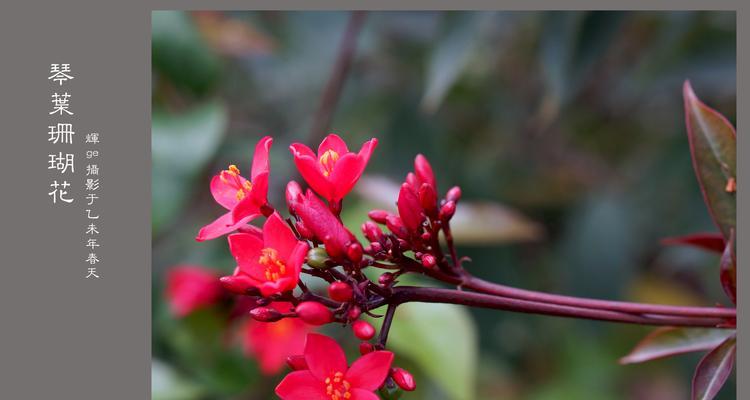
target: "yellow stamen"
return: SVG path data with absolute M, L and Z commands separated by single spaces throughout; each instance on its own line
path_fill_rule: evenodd
M 330 149 L 325 151 L 320 158 L 319 162 L 323 168 L 323 172 L 324 176 L 328 177 L 332 172 L 335 165 L 340 156 L 336 151 Z
M 268 281 L 276 281 L 286 273 L 286 268 L 284 262 L 279 259 L 278 252 L 272 248 L 265 248 L 261 250 L 261 253 L 258 262 L 265 267 L 265 276 Z
M 343 379 L 344 375 L 342 372 L 336 372 L 329 377 L 325 379 L 326 389 L 326 393 L 330 398 L 331 400 L 335 400 L 350 399 L 352 395 L 350 391 L 352 385 L 347 381 Z
M 232 174 L 233 175 L 238 175 L 240 174 L 240 170 L 238 169 L 236 165 L 233 164 L 228 166 L 228 172 Z

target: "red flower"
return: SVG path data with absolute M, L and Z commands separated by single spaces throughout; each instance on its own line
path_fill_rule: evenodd
M 255 233 L 238 233 L 228 236 L 230 249 L 238 264 L 235 276 L 258 288 L 264 297 L 294 289 L 298 282 L 300 272 L 308 247 L 306 242 L 298 241 L 293 233 L 276 211 L 267 220 L 263 226 L 262 235 Z
M 344 141 L 338 136 L 330 133 L 319 145 L 317 157 L 308 146 L 298 143 L 294 143 L 290 147 L 296 165 L 302 176 L 308 184 L 331 204 L 336 204 L 352 189 L 362 174 L 377 143 L 377 139 L 372 139 L 364 143 L 359 153 L 353 153 L 349 151 Z
M 195 240 L 200 241 L 213 239 L 233 231 L 261 215 L 261 207 L 267 204 L 268 179 L 269 171 L 269 151 L 273 141 L 272 137 L 266 136 L 260 140 L 256 146 L 251 171 L 251 179 L 249 180 L 240 175 L 240 170 L 234 165 L 230 165 L 227 170 L 223 170 L 212 178 L 210 185 L 210 189 L 215 201 L 229 211 L 201 229 Z
M 287 356 L 303 353 L 306 334 L 310 332 L 311 328 L 298 318 L 285 318 L 275 322 L 259 322 L 251 319 L 245 324 L 243 341 L 245 353 L 257 359 L 262 373 L 266 375 L 275 375 L 285 366 Z M 268 306 L 282 313 L 290 312 L 292 304 L 285 302 L 275 302 Z
M 298 194 L 290 199 L 293 202 L 288 206 L 298 215 L 306 229 L 309 229 L 313 236 L 325 245 L 327 253 L 334 259 L 342 259 L 347 253 L 347 249 L 349 245 L 356 242 L 356 238 L 329 209 L 312 191 L 308 189 L 305 195 Z M 292 180 L 289 185 L 297 185 Z
M 304 351 L 304 357 L 309 369 L 289 373 L 276 388 L 275 392 L 283 400 L 378 400 L 378 396 L 372 393 L 381 386 L 388 375 L 394 356 L 390 351 L 375 351 L 362 356 L 349 367 L 343 349 L 330 337 L 312 333 L 307 335 Z
M 172 312 L 179 317 L 183 317 L 191 313 L 197 309 L 213 305 L 223 297 L 223 290 L 221 285 L 218 280 L 218 275 L 213 271 L 204 267 L 184 265 L 171 268 L 167 274 L 166 290 L 165 293 Z

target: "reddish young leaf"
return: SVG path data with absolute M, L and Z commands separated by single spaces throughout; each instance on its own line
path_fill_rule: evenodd
M 665 238 L 661 240 L 661 245 L 685 245 L 692 246 L 722 254 L 725 248 L 725 240 L 723 234 L 719 233 L 707 233 L 698 233 L 682 236 Z
M 736 215 L 736 133 L 734 128 L 724 116 L 707 106 L 699 100 L 693 91 L 690 83 L 686 81 L 683 88 L 686 122 L 694 169 L 702 191 L 705 202 L 714 221 L 727 239 L 731 229 L 735 227 Z
M 696 368 L 692 384 L 692 400 L 710 400 L 714 398 L 724 384 L 731 373 L 734 364 L 736 347 L 736 337 L 733 335 L 727 339 L 721 344 L 703 357 Z
M 734 248 L 735 244 L 735 230 L 731 228 L 730 233 L 729 240 L 726 245 L 720 261 L 720 278 L 722 286 L 732 302 L 736 304 L 736 260 Z
M 648 335 L 626 356 L 619 360 L 620 364 L 632 364 L 675 355 L 691 352 L 709 350 L 714 348 L 734 334 L 734 330 L 722 329 L 688 328 L 662 327 L 652 332 Z

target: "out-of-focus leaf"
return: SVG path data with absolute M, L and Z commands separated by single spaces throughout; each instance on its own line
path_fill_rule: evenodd
M 720 345 L 703 357 L 696 368 L 693 379 L 692 396 L 692 400 L 711 400 L 717 395 L 731 373 L 734 364 L 736 347 L 736 337 L 733 336 L 728 338 Z
M 733 186 L 736 182 L 736 133 L 734 127 L 723 116 L 700 101 L 694 93 L 690 83 L 686 81 L 683 90 L 686 122 L 694 168 L 707 206 L 716 224 L 727 239 L 736 224 L 736 194 Z
M 152 224 L 155 233 L 166 224 L 170 223 L 181 211 L 192 191 L 196 176 L 206 165 L 216 151 L 224 136 L 227 122 L 227 115 L 224 105 L 218 102 L 210 102 L 179 114 L 169 114 L 164 112 L 154 111 L 152 119 Z M 208 189 L 208 181 L 204 188 Z
M 720 233 L 696 233 L 696 234 L 674 237 L 665 238 L 661 240 L 662 245 L 686 245 L 698 247 L 707 250 L 719 253 L 723 252 L 725 248 L 725 241 L 724 236 Z
M 444 38 L 440 39 L 434 48 L 429 61 L 425 91 L 421 103 L 421 109 L 429 113 L 434 113 L 439 107 L 447 93 L 459 77 L 467 65 L 478 38 L 482 20 L 486 14 L 476 12 L 456 14 L 456 19 Z
M 628 288 L 626 295 L 628 300 L 637 302 L 661 304 L 667 304 L 687 306 L 700 306 L 705 305 L 706 300 L 688 286 L 671 278 L 661 277 L 657 275 L 638 276 Z
M 623 357 L 618 361 L 622 364 L 632 364 L 691 352 L 708 350 L 713 349 L 735 333 L 733 330 L 725 329 L 687 328 L 662 327 L 655 330 L 648 335 L 642 340 L 636 346 L 627 356 Z
M 730 236 L 720 261 L 720 280 L 723 288 L 733 303 L 736 303 L 736 260 L 734 248 L 735 248 L 735 239 L 734 228 L 730 232 Z
M 591 71 L 593 66 L 611 44 L 624 18 L 624 14 L 620 12 L 595 11 L 587 13 L 571 12 L 548 12 L 544 14 L 540 59 L 550 96 L 555 99 L 554 104 L 563 104 L 587 84 L 584 79 L 591 78 Z
M 213 87 L 218 80 L 221 72 L 221 64 L 219 58 L 211 52 L 194 26 L 188 14 L 182 11 L 153 11 L 152 16 L 152 67 L 160 73 L 177 87 L 185 89 L 196 95 L 204 95 Z
M 168 365 L 158 359 L 153 359 L 151 366 L 151 400 L 190 400 L 202 398 L 203 394 L 200 388 L 192 384 L 182 377 Z
M 276 46 L 275 41 L 270 37 L 255 29 L 249 22 L 227 17 L 222 11 L 197 11 L 192 13 L 197 27 L 210 46 L 220 53 L 233 56 L 262 55 L 270 54 Z
M 460 244 L 473 244 L 484 245 L 502 243 L 537 240 L 545 234 L 543 228 L 520 213 L 501 204 L 492 202 L 473 202 L 461 200 L 451 221 L 451 227 L 455 243 Z M 398 196 L 399 185 L 387 178 L 381 177 L 363 176 L 356 187 L 356 192 L 379 208 L 396 212 L 395 200 Z
M 389 336 L 388 346 L 393 348 L 396 353 L 412 360 L 453 400 L 464 400 L 475 399 L 476 368 L 478 360 L 478 340 L 474 322 L 464 308 L 455 305 L 426 303 L 408 303 L 397 308 Z

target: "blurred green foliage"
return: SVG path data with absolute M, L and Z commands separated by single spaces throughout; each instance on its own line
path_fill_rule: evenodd
M 410 169 L 414 155 L 421 152 L 432 161 L 441 190 L 458 183 L 467 201 L 489 204 L 520 219 L 492 219 L 497 227 L 477 226 L 470 215 L 458 253 L 471 257 L 470 270 L 483 278 L 532 289 L 583 296 L 680 304 L 711 304 L 724 299 L 718 280 L 718 257 L 690 249 L 660 247 L 659 238 L 713 229 L 690 163 L 680 85 L 689 78 L 701 99 L 735 121 L 736 16 L 729 12 L 378 12 L 369 13 L 330 128 L 355 147 L 373 135 L 381 140 L 366 171 L 398 183 Z M 325 84 L 329 78 L 349 14 L 342 12 L 158 12 L 152 14 L 153 98 L 153 375 L 154 399 L 268 399 L 276 379 L 260 378 L 254 362 L 218 339 L 221 324 L 209 310 L 178 322 L 168 314 L 163 301 L 163 272 L 172 265 L 189 262 L 210 266 L 227 273 L 234 267 L 224 239 L 199 244 L 192 241 L 199 228 L 222 213 L 208 192 L 209 177 L 232 163 L 248 171 L 255 142 L 263 135 L 272 134 L 270 201 L 283 210 L 283 189 L 288 179 L 298 179 L 286 146 L 296 140 L 315 146 L 308 134 Z M 507 313 L 434 306 L 422 313 L 399 312 L 391 343 L 398 352 L 397 363 L 413 371 L 420 388 L 402 399 L 685 399 L 698 354 L 635 366 L 616 365 L 649 328 Z M 369 205 L 381 204 L 379 188 L 346 200 L 345 222 L 356 232 Z M 731 382 L 718 398 L 734 398 Z M 325 331 L 343 338 L 350 336 L 340 328 Z

